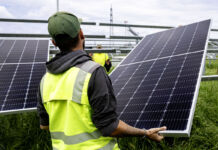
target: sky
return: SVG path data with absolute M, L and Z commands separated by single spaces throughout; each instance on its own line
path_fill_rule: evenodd
M 59 9 L 62 11 L 67 11 L 73 13 L 84 21 L 98 22 L 109 22 L 110 18 L 110 8 L 112 5 L 113 11 L 113 23 L 123 23 L 126 21 L 131 24 L 154 25 L 160 25 L 173 26 L 184 25 L 195 22 L 210 18 L 213 19 L 212 28 L 218 28 L 218 0 L 139 0 L 70 0 L 59 0 Z M 9 18 L 32 19 L 47 19 L 56 12 L 56 0 L 0 0 L 0 18 Z M 47 24 L 34 24 L 12 23 L 4 23 L 0 22 L 0 33 L 47 33 Z M 94 34 L 105 35 L 109 34 L 109 27 L 89 26 L 82 26 L 82 28 L 86 34 Z M 147 34 L 160 31 L 156 29 L 151 29 L 133 28 L 139 35 L 143 36 Z M 132 35 L 124 28 L 114 28 L 114 35 Z M 218 32 L 211 33 L 211 37 L 218 37 Z

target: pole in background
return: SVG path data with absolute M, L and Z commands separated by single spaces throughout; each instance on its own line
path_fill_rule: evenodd
M 59 12 L 59 0 L 57 0 L 57 12 Z
M 112 6 L 111 4 L 110 13 L 110 24 L 113 24 L 113 11 Z M 114 35 L 113 34 L 113 26 L 110 26 L 110 36 Z
M 110 36 L 114 35 L 113 34 L 113 26 L 111 24 L 113 24 L 113 12 L 112 5 L 111 3 L 110 11 Z M 112 47 L 112 43 L 113 44 L 110 40 L 110 47 Z
M 124 22 L 125 26 L 125 36 L 128 36 L 126 35 L 127 33 L 127 25 L 128 21 L 125 20 Z

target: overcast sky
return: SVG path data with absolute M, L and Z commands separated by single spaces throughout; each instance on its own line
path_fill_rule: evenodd
M 110 8 L 112 4 L 113 10 L 113 15 L 114 23 L 124 23 L 124 21 L 128 21 L 128 23 L 134 24 L 157 25 L 161 25 L 174 26 L 183 25 L 210 18 L 214 20 L 213 21 L 212 28 L 218 28 L 218 0 L 59 0 L 60 6 L 59 6 L 61 11 L 68 11 L 75 14 L 84 21 L 105 22 L 109 22 L 110 16 Z M 48 19 L 49 16 L 56 12 L 56 0 L 0 0 L 0 16 L 1 18 L 44 19 Z M 0 23 L 0 32 L 34 33 L 47 33 L 47 24 L 42 24 Z M 109 27 L 99 27 L 83 26 L 84 32 L 87 34 L 105 34 L 109 31 Z M 143 35 L 160 30 L 155 30 L 134 28 L 135 31 L 142 35 Z M 114 28 L 114 35 L 125 34 L 130 34 L 125 32 L 125 28 Z M 212 32 L 212 37 L 214 34 Z

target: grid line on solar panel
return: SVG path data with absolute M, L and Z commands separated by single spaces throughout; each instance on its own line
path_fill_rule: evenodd
M 144 60 L 147 58 L 154 48 L 158 43 L 161 39 L 161 37 L 162 39 L 164 34 L 158 33 L 161 34 L 159 37 L 157 35 L 158 38 L 156 42 L 155 40 L 155 43 L 151 45 L 150 46 L 152 46 L 149 52 L 147 53 L 146 54 L 144 58 Z M 123 75 L 123 72 L 128 68 L 126 67 L 119 75 L 115 80 L 114 83 Z M 133 75 L 135 71 L 139 68 L 140 67 L 140 63 L 139 65 L 136 69 L 136 70 L 135 69 L 134 67 L 133 70 L 135 70 L 133 73 Z M 144 48 L 146 49 L 147 48 L 145 47 L 150 45 L 146 45 Z
M 171 60 L 168 65 L 165 73 L 162 77 L 162 80 L 163 78 L 165 82 L 167 81 L 172 82 L 174 81 L 172 80 L 176 78 L 175 74 L 179 74 L 178 73 L 180 69 L 178 66 L 181 66 L 182 63 L 185 57 L 186 56 L 179 56 L 175 57 L 172 57 Z M 181 76 L 183 79 L 184 80 L 189 77 L 191 76 L 196 77 L 197 75 L 196 73 L 198 69 L 196 68 L 199 68 L 198 64 L 197 66 L 193 64 L 186 67 L 186 65 L 184 65 L 186 69 L 186 74 L 181 74 Z M 132 78 L 130 82 L 133 83 L 139 82 L 136 80 L 140 80 L 143 76 L 142 75 L 147 72 L 148 69 L 145 68 L 143 63 L 142 67 L 137 70 L 137 71 Z M 158 78 L 159 74 L 160 73 L 156 72 L 152 71 L 151 73 L 150 71 L 150 76 L 149 76 L 145 79 L 144 83 L 146 86 L 151 84 L 153 79 L 154 79 Z M 185 60 L 188 66 L 189 62 L 194 62 L 199 59 L 196 58 L 202 55 L 202 51 L 200 54 L 199 52 L 194 54 L 189 53 L 188 56 L 189 59 Z M 118 83 L 113 84 L 115 88 L 115 92 L 118 85 L 121 89 L 122 87 L 122 83 L 126 82 L 131 74 L 132 71 L 130 71 L 130 74 L 125 72 L 125 76 L 127 77 L 124 77 L 117 82 Z M 156 64 L 154 68 L 153 66 L 153 69 L 161 67 L 165 63 L 159 63 L 159 65 Z M 161 88 L 162 87 L 157 87 L 157 89 Z M 128 89 L 128 85 L 127 87 L 124 89 Z M 189 67 L 191 66 L 192 68 L 190 69 Z M 157 81 L 153 80 L 155 81 L 153 84 Z M 149 67 L 151 65 L 150 63 Z M 143 69 L 145 70 L 140 70 Z M 178 63 L 179 61 L 179 65 Z M 128 69 L 127 71 L 129 71 Z M 196 72 L 194 71 L 196 70 Z M 168 83 L 164 83 L 166 84 Z M 183 72 L 183 69 L 182 70 Z M 195 72 L 192 72 L 193 71 Z M 131 85 L 132 87 L 132 84 Z
M 39 40 L 39 44 L 36 55 L 36 58 L 34 62 L 46 62 L 47 60 L 48 55 L 47 57 L 48 54 L 46 53 L 45 55 L 45 52 L 47 52 L 49 44 L 47 43 L 50 41 L 46 40 Z
M 179 109 L 184 109 L 180 113 L 184 113 L 185 119 L 179 119 L 171 116 L 172 121 L 169 121 L 169 114 L 167 111 L 166 114 L 167 114 L 162 123 L 172 123 L 168 129 L 171 130 L 183 130 L 188 119 L 189 112 L 192 105 L 192 99 L 196 89 L 197 78 L 199 78 L 199 71 L 203 54 L 205 47 L 201 47 L 205 45 L 205 38 L 207 37 L 210 21 L 209 20 L 198 23 L 196 23 L 179 28 L 180 30 L 179 32 L 177 27 L 177 31 L 173 36 L 174 41 L 171 40 L 168 42 L 167 47 L 158 59 L 165 59 L 167 58 L 171 60 L 167 66 L 166 73 L 164 73 L 160 82 L 156 88 L 156 90 L 146 90 L 145 88 L 152 89 L 158 84 L 155 83 L 159 80 L 158 75 L 162 73 L 163 69 L 158 69 L 158 66 L 156 65 L 145 80 L 143 85 L 137 92 L 136 96 L 131 99 L 129 98 L 135 93 L 131 91 L 136 88 L 142 78 L 143 74 L 147 74 L 147 72 L 142 70 L 141 69 L 139 73 L 137 66 L 138 66 L 150 63 L 156 60 L 151 58 L 157 55 L 157 51 L 152 54 L 152 57 L 147 57 L 151 60 L 141 61 L 141 62 L 136 59 L 139 62 L 133 63 L 130 60 L 126 61 L 124 60 L 111 75 L 115 93 L 119 93 L 121 88 L 123 90 L 117 98 L 118 113 L 122 112 L 124 107 L 128 106 L 127 110 L 123 113 L 133 112 L 137 112 L 134 115 L 130 116 L 130 120 L 128 115 L 119 117 L 120 119 L 126 121 L 131 125 L 135 125 L 135 116 L 143 115 L 143 112 L 141 111 L 143 104 L 147 102 L 149 93 L 153 91 L 154 95 L 150 97 L 153 100 L 147 105 L 153 104 L 158 105 L 159 102 L 163 103 L 160 110 L 163 112 L 163 106 L 166 107 L 166 102 L 168 102 L 170 93 L 173 93 L 171 100 L 167 107 L 170 108 L 166 110 L 172 111 L 172 104 Z M 151 122 L 147 121 L 149 124 L 143 125 L 142 120 L 146 121 L 142 117 L 136 127 L 144 128 L 155 127 L 160 126 L 160 121 Z M 174 35 L 177 34 L 180 38 L 182 38 L 181 42 L 176 42 L 180 44 L 179 48 L 175 48 L 173 53 L 172 51 L 172 47 L 175 46 L 175 41 L 178 41 L 178 37 Z M 131 72 L 135 70 L 133 70 L 128 72 L 129 68 L 133 68 L 133 64 L 137 69 L 136 73 L 132 76 Z M 201 35 L 200 41 L 198 42 L 204 43 L 199 46 L 196 46 L 197 42 L 200 38 L 196 38 Z M 174 88 L 175 82 L 169 80 L 176 80 L 176 79 L 180 80 Z M 123 75 L 118 78 L 117 77 L 121 71 Z M 124 89 L 123 86 L 127 80 L 128 83 Z M 180 110 L 175 111 L 177 117 Z M 187 28 L 187 32 L 183 31 L 182 28 Z M 202 30 L 207 30 L 202 33 L 198 34 Z M 183 67 L 181 69 L 179 68 L 183 63 Z M 181 36 L 181 32 L 186 35 Z M 175 123 L 180 123 L 180 125 L 176 125 Z M 131 101 L 128 105 L 124 105 L 129 102 Z M 159 67 L 163 67 L 163 65 L 159 65 Z M 132 80 L 128 80 L 131 76 Z M 143 50 L 138 50 L 140 53 Z M 118 73 L 115 71 L 119 69 Z M 116 83 L 113 81 L 117 79 Z M 180 50 L 182 46 L 183 50 Z M 137 56 L 141 56 L 139 53 Z M 144 93 L 139 91 L 143 91 L 144 89 Z M 131 54 L 129 55 L 134 58 Z M 170 78 L 166 77 L 170 76 Z
M 27 43 L 26 49 L 23 55 L 19 57 L 21 57 L 20 63 L 23 62 L 34 62 L 34 58 L 36 54 L 38 47 L 38 45 L 39 41 L 37 40 L 28 40 Z M 12 56 L 12 61 L 16 61 L 15 60 Z
M 10 63 L 18 63 L 18 62 L 21 56 L 22 57 L 20 63 L 30 63 L 39 62 L 43 62 L 47 61 L 48 51 L 48 40 L 4 40 L 4 41 L 0 47 L 0 51 L 1 55 L 0 58 L 0 62 L 1 64 Z M 24 47 L 24 45 L 27 41 L 26 49 L 22 56 L 21 55 L 23 51 Z M 36 50 L 36 57 L 34 61 L 33 62 L 34 56 Z M 38 42 L 38 46 L 39 45 L 37 49 L 35 49 L 35 47 Z
M 26 107 L 27 101 L 28 96 L 30 88 L 29 90 L 30 86 L 30 84 L 32 77 L 32 76 L 34 65 L 33 63 L 31 67 L 30 76 L 28 82 L 26 94 L 24 100 L 24 109 Z M 36 49 L 34 55 L 33 62 L 35 62 L 37 51 L 39 43 L 39 42 L 38 40 L 36 47 Z
M 33 72 L 31 78 L 32 78 L 30 84 L 29 89 L 30 89 L 27 96 L 28 104 L 27 102 L 24 108 L 27 108 L 36 107 L 37 102 L 36 98 L 36 94 L 38 90 L 38 88 L 41 78 L 45 72 L 45 66 L 40 64 L 36 64 L 35 66 L 34 64 L 34 67 L 32 71 Z
M 19 62 L 17 61 L 22 62 L 20 61 L 19 61 L 21 57 L 21 54 L 22 56 L 25 52 L 23 51 L 26 51 L 28 47 L 27 48 L 28 44 L 28 41 L 26 40 L 15 40 L 15 43 L 7 58 L 6 57 L 5 63 L 10 63 Z
M 131 62 L 134 62 L 136 58 L 140 55 L 141 51 L 145 50 L 146 46 L 151 42 L 151 40 L 155 37 L 151 35 L 152 36 L 147 36 L 142 40 L 141 41 L 127 57 L 127 59 L 125 59 L 123 63 L 127 62 L 131 60 Z M 144 45 L 144 40 L 146 42 Z
M 160 32 L 158 33 L 153 35 L 152 34 L 149 42 L 143 49 L 143 51 L 140 51 L 136 58 L 133 60 L 137 59 L 137 61 L 141 61 L 146 59 L 148 56 L 148 54 L 150 54 L 154 48 L 155 47 L 153 46 L 158 44 L 157 40 L 158 41 L 162 38 L 163 34 L 162 33 L 164 32 Z M 131 59 L 131 54 L 130 57 L 130 62 L 126 62 L 125 61 L 120 64 L 124 64 L 128 63 L 133 62 L 132 57 Z M 144 38 L 141 43 L 144 44 L 142 43 L 146 42 L 146 38 Z M 136 47 L 136 50 L 140 48 L 141 47 Z M 128 57 L 127 60 L 128 61 Z
M 143 78 L 136 89 L 133 94 L 130 98 L 123 110 L 119 115 L 119 117 L 122 116 L 123 113 L 130 102 L 134 96 L 140 86 L 146 77 L 149 73 L 153 65 L 155 64 L 156 60 L 155 60 L 149 69 L 147 73 Z M 129 79 L 124 86 L 128 84 L 128 81 L 130 81 L 134 74 L 137 70 L 142 64 L 143 63 L 139 64 L 138 68 L 134 71 L 132 75 Z M 150 51 L 151 52 L 162 37 L 164 37 L 163 35 L 165 34 L 161 34 L 160 38 L 159 39 L 155 44 L 155 46 L 154 44 Z M 165 45 L 166 47 L 167 41 L 169 41 L 169 40 L 172 36 L 174 32 L 172 32 L 166 41 Z M 159 55 L 161 52 L 164 48 L 165 47 L 161 48 L 160 53 L 159 51 Z M 119 94 L 121 91 L 120 89 L 120 92 L 115 96 L 119 96 Z M 175 30 L 171 30 L 169 31 L 173 31 Z M 148 52 L 147 57 L 149 54 Z
M 180 75 L 182 72 L 182 70 L 186 61 L 187 57 L 187 55 L 186 55 L 181 66 L 181 68 L 177 77 L 175 81 L 174 87 L 170 94 L 169 100 L 168 101 L 164 110 L 164 114 L 163 112 L 161 119 L 160 120 L 159 126 L 161 126 L 164 119 L 165 115 L 167 111 L 166 111 L 170 102 L 172 96 L 175 90 L 177 84 L 179 80 L 178 80 L 180 76 Z M 189 52 L 190 48 L 191 50 L 192 43 L 196 34 L 196 32 L 199 24 L 198 22 L 194 31 L 193 35 L 188 48 L 187 52 Z
M 44 64 L 47 59 L 48 53 L 48 40 L 0 40 L 0 54 L 1 52 L 0 59 L 0 106 L 1 112 L 7 112 L 15 110 L 24 110 L 28 108 L 36 107 L 36 95 L 41 78 L 45 72 L 45 68 Z
M 2 89 L 0 92 L 0 108 L 3 104 L 3 102 L 5 102 L 5 107 L 4 105 L 3 111 L 14 109 L 18 110 L 21 109 L 29 108 L 37 106 L 36 105 L 36 95 L 41 78 L 45 72 L 45 68 L 44 64 L 34 64 L 36 65 L 30 64 L 27 64 L 23 65 L 19 65 L 19 67 L 15 76 L 13 82 L 10 80 L 6 81 L 3 83 L 4 87 L 2 86 L 0 81 L 0 87 L 2 87 Z M 4 66 L 3 71 L 7 73 L 12 75 L 8 78 L 12 79 L 13 74 L 17 67 L 17 65 L 6 65 L 8 66 Z M 24 102 L 25 98 L 28 100 L 25 106 L 24 107 Z M 3 75 L 1 71 L 0 73 L 0 77 L 4 76 Z M 7 101 L 4 101 L 5 99 L 7 95 Z M 9 91 L 9 88 L 9 87 L 11 83 L 11 87 Z M 9 66 L 11 69 L 7 70 Z M 25 72 L 24 74 L 22 73 Z M 29 83 L 29 88 L 28 86 Z
M 2 65 L 11 65 L 15 64 L 13 65 L 20 64 L 44 64 L 46 62 L 22 62 L 24 63 L 20 62 L 22 63 L 4 63 L 6 64 L 0 63 L 0 65 L 4 66 Z
M 195 43 L 191 46 L 190 52 L 192 52 L 204 50 L 205 42 L 204 43 L 206 36 L 207 38 L 207 31 L 209 27 L 208 24 L 211 22 L 208 20 L 202 22 L 201 23 L 197 28 L 197 23 L 195 23 L 185 26 L 186 28 L 187 26 L 187 30 L 182 38 L 181 42 L 179 44 L 178 48 L 175 53 L 175 55 L 182 54 L 186 52 L 185 50 L 189 47 L 188 46 L 186 43 L 190 43 L 190 39 L 191 41 L 192 37 L 188 35 L 191 35 L 195 30 L 192 29 L 196 29 L 199 31 L 201 31 L 203 26 L 205 30 L 205 25 L 207 30 L 202 33 L 200 32 L 196 32 L 199 33 L 197 37 L 196 35 L 193 42 Z M 184 28 L 184 26 L 173 29 L 170 30 L 176 30 L 176 34 L 175 32 L 173 39 L 168 42 L 169 43 L 166 47 L 166 49 L 162 52 L 161 57 L 168 57 L 172 55 L 172 48 L 178 38 L 181 34 L 181 33 Z M 140 57 L 144 57 L 144 55 L 140 53 L 144 51 L 139 47 L 141 46 L 137 47 L 132 51 L 130 53 L 127 57 L 120 65 L 128 64 L 134 62 L 135 59 L 138 61 L 137 62 L 141 60 L 141 58 L 138 58 Z M 136 52 L 140 52 L 136 55 L 139 56 L 139 57 L 135 58 L 133 60 L 133 54 L 137 49 L 141 49 Z M 145 43 L 147 39 L 146 37 L 139 43 L 141 44 Z M 155 35 L 159 33 L 157 33 L 155 34 L 147 35 L 151 37 L 157 36 Z M 154 38 L 150 38 L 151 41 L 148 42 L 152 43 L 152 40 L 154 40 L 153 43 L 156 39 Z M 154 59 L 155 57 L 152 58 L 151 55 L 149 59 Z M 149 51 L 149 47 L 145 50 L 147 51 Z M 156 56 L 155 54 L 152 56 Z M 197 46 L 197 47 L 195 46 L 196 44 Z M 145 51 L 143 52 L 146 53 Z M 198 41 L 199 40 L 201 41 Z M 161 47 L 161 44 L 160 45 Z
M 145 45 L 144 47 L 143 45 L 143 48 L 144 50 L 149 49 L 148 47 L 152 48 L 148 51 L 148 54 L 147 52 L 145 58 L 148 56 L 153 49 L 154 45 L 156 45 L 163 35 L 163 34 L 160 36 L 158 36 L 154 37 L 155 40 L 156 38 L 157 42 L 156 40 L 154 44 L 154 40 L 153 43 L 150 43 L 150 42 L 153 38 L 153 37 L 151 37 Z M 123 72 L 128 68 L 125 68 L 122 72 L 121 71 L 118 77 L 118 78 L 115 79 L 115 83 L 117 79 L 121 76 L 122 76 Z M 131 58 L 131 55 L 128 57 Z M 142 40 L 142 42 L 140 44 L 144 42 Z M 159 34 L 161 34 L 160 32 Z M 137 49 L 136 50 L 137 52 Z
M 16 109 L 23 109 L 37 106 L 36 105 L 36 93 L 38 89 L 38 85 L 43 74 L 44 74 L 45 70 L 44 64 L 47 58 L 48 50 L 48 40 L 33 40 L 3 40 L 0 46 L 1 51 L 0 51 L 3 56 L 1 54 L 0 73 L 1 81 L 0 85 L 0 89 L 2 89 L 0 93 L 1 96 L 0 101 L 0 105 L 1 111 L 5 110 Z M 41 69 L 39 73 L 35 68 Z M 45 57 L 38 58 L 45 54 L 46 53 Z M 36 59 L 38 59 L 39 62 L 36 62 Z M 27 62 L 26 60 L 31 61 Z M 36 67 L 41 66 L 43 67 Z M 34 75 L 37 74 L 37 76 Z M 27 101 L 28 98 L 28 103 Z
M 137 119 L 134 125 L 136 127 L 139 121 L 144 120 L 140 118 L 143 117 L 143 114 L 147 107 L 151 99 L 151 96 L 152 98 L 154 92 L 156 92 L 156 90 L 155 90 L 159 83 L 162 77 L 163 76 L 167 66 L 168 66 L 169 63 L 172 57 L 170 57 L 167 61 L 166 65 L 164 67 L 163 71 L 162 71 L 160 76 L 157 82 L 156 83 L 156 84 L 153 89 L 149 96 L 149 97 L 144 106 L 141 112 L 142 112 Z M 181 35 L 177 42 L 176 43 L 178 44 L 176 44 L 174 49 L 173 50 L 172 54 L 174 53 L 178 46 L 180 41 L 184 34 L 186 30 L 186 27 L 185 27 L 182 34 Z M 161 93 L 160 91 L 157 93 L 161 95 Z M 167 94 L 166 92 L 166 96 L 170 94 L 170 93 Z
M 2 45 L 3 45 L 4 41 L 5 40 L 0 40 L 0 49 Z
M 11 45 L 11 47 L 9 47 L 9 50 L 5 49 L 8 48 L 8 47 L 4 48 L 3 46 L 1 47 L 1 56 L 0 56 L 1 59 L 0 59 L 0 61 L 2 64 L 5 64 L 6 61 L 8 57 L 9 56 L 14 46 L 16 41 L 13 42 L 13 44 Z M 2 69 L 2 67 L 0 67 L 0 71 Z M 4 50 L 3 52 L 2 49 Z M 5 43 L 7 43 L 5 42 Z M 2 48 L 3 47 L 3 48 Z M 6 51 L 5 51 L 6 50 Z
M 207 40 L 207 36 L 209 27 L 210 21 L 206 20 L 208 21 L 204 21 L 199 24 L 198 27 L 195 38 L 193 41 L 193 43 L 190 49 L 191 53 L 193 51 L 198 51 L 196 50 L 202 49 L 202 47 L 204 48 L 206 44 L 206 42 L 198 42 L 201 41 L 205 41 Z M 203 29 L 205 30 L 202 30 Z
M 7 93 L 2 105 L 1 110 L 2 111 L 5 105 L 7 99 L 9 95 L 9 93 L 15 78 L 19 65 L 19 64 L 16 66 L 16 67 L 15 71 L 11 80 L 11 82 L 8 89 Z M 24 53 L 25 48 L 27 44 L 27 40 L 25 44 L 22 52 L 21 54 L 21 57 L 23 53 Z M 19 61 L 20 62 L 22 57 L 21 58 L 20 56 Z M 1 70 L 0 69 L 0 71 L 1 71 Z
M 158 58 L 159 59 L 163 59 L 173 57 L 180 56 L 184 56 L 188 54 L 192 54 L 202 52 L 204 52 L 204 50 L 200 50 L 198 51 L 192 52 L 180 54 L 170 56 L 162 57 Z M 156 60 L 157 58 L 156 58 L 154 59 L 146 60 L 138 62 L 135 62 L 127 64 L 123 64 L 119 65 L 119 67 L 128 66 L 136 64 L 140 64 L 144 62 L 148 62 Z
M 179 87 L 175 88 L 174 93 L 174 95 L 181 93 L 179 92 L 186 93 L 187 93 L 187 95 L 189 91 L 192 95 L 194 91 L 193 84 L 195 85 L 196 80 L 192 81 L 192 79 L 186 77 L 191 75 L 185 75 L 185 77 L 188 79 L 184 79 L 180 80 L 183 81 L 178 83 L 184 85 L 188 85 L 185 87 L 183 87 L 179 85 Z M 165 89 L 166 91 L 167 84 L 172 83 L 173 85 L 171 85 L 171 89 L 174 84 L 174 82 L 173 81 L 169 82 L 168 79 L 166 82 L 165 78 L 162 78 L 163 81 L 167 83 L 165 83 L 159 84 L 156 89 L 156 90 L 154 90 L 158 95 L 162 95 L 161 97 L 169 95 L 169 93 L 164 92 Z M 123 91 L 121 96 L 125 98 L 125 95 L 127 95 L 127 98 L 132 95 L 132 93 L 123 93 L 125 91 L 129 89 L 127 88 L 126 87 Z M 194 58 L 189 56 L 193 56 L 193 54 L 186 54 L 188 55 L 187 58 L 190 58 L 185 60 L 190 61 Z M 137 95 L 138 93 L 139 95 L 138 99 L 139 98 L 143 95 L 139 94 L 142 93 L 140 89 L 137 91 Z M 155 99 L 155 92 L 154 95 L 152 97 L 154 100 L 150 102 L 152 103 L 157 103 Z M 182 68 L 182 72 L 185 71 L 190 70 L 190 68 L 188 68 L 184 70 Z M 145 89 L 143 96 L 144 94 L 144 96 L 148 95 L 148 92 L 147 94 Z M 195 77 L 199 74 L 193 73 L 191 74 L 192 76 L 194 74 Z M 118 96 L 118 106 L 120 103 L 120 99 Z M 156 80 L 154 80 L 153 86 L 158 81 Z M 148 83 L 144 82 L 144 85 L 147 86 L 148 86 Z M 195 72 L 196 70 L 197 69 L 192 69 L 192 72 Z M 163 91 L 163 94 L 161 94 L 160 90 L 159 92 L 158 90 L 161 89 L 161 91 Z M 136 103 L 135 98 L 131 101 Z M 146 81 L 151 82 L 153 82 L 147 79 L 146 80 Z M 157 100 L 161 99 L 160 98 L 157 97 Z M 165 102 L 169 99 L 167 97 Z M 201 66 L 197 66 L 198 69 Z M 162 87 L 158 87 L 161 85 L 163 85 Z M 124 104 L 124 100 L 122 103 L 122 105 Z M 198 54 L 194 54 L 194 55 L 198 55 L 201 56 Z M 168 76 L 167 76 L 169 78 L 173 78 Z M 183 78 L 184 76 L 179 76 Z M 200 54 L 202 55 L 202 51 Z M 119 110 L 121 107 L 117 109 Z M 165 93 L 167 94 L 164 95 L 164 93 Z M 196 56 L 194 56 L 195 59 Z M 185 58 L 184 56 L 183 59 Z M 152 76 L 154 75 L 153 73 Z M 174 58 L 173 56 L 172 58 Z M 139 103 L 141 103 L 140 101 Z M 198 70 L 197 71 L 198 73 Z M 142 89 L 142 86 L 141 87 Z

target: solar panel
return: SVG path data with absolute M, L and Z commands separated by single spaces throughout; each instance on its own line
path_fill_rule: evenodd
M 189 136 L 196 103 L 197 99 L 200 82 L 205 59 L 208 34 L 210 26 L 210 20 L 203 21 L 157 33 L 146 36 L 131 52 L 110 75 L 114 89 L 115 94 L 117 98 L 117 110 L 120 119 L 133 126 L 139 128 L 144 128 L 146 129 L 163 126 L 167 126 L 167 131 L 160 132 L 166 136 Z
M 41 78 L 45 72 L 45 67 L 44 65 L 48 58 L 48 48 L 49 40 L 0 40 L 0 113 L 11 113 L 21 111 L 25 111 L 35 109 L 37 102 L 36 95 Z

